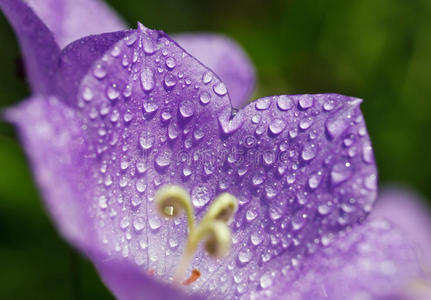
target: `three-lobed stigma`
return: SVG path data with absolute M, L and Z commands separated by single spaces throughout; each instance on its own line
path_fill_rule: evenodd
M 231 245 L 231 232 L 228 226 L 232 219 L 238 207 L 238 202 L 235 196 L 228 193 L 223 193 L 217 196 L 204 216 L 199 224 L 195 226 L 195 219 L 193 206 L 188 192 L 181 187 L 174 185 L 168 185 L 161 188 L 156 194 L 156 205 L 160 214 L 168 218 L 177 218 L 183 210 L 187 216 L 189 233 L 184 252 L 175 274 L 173 281 L 179 284 L 192 260 L 195 253 L 200 242 L 204 242 L 205 249 L 210 256 L 217 258 L 225 256 L 229 253 Z M 194 280 L 187 280 L 187 285 L 195 281 L 200 277 L 196 275 L 192 276 Z

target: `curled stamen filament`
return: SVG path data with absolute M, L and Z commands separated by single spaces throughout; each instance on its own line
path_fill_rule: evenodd
M 156 195 L 156 204 L 159 211 L 162 215 L 168 218 L 176 218 L 183 209 L 185 211 L 188 222 L 189 233 L 185 249 L 174 276 L 174 282 L 179 285 L 188 267 L 191 263 L 198 246 L 201 241 L 205 241 L 205 249 L 209 255 L 216 257 L 220 257 L 224 256 L 229 252 L 231 244 L 231 232 L 227 224 L 230 222 L 237 209 L 237 199 L 232 195 L 228 193 L 224 193 L 218 196 L 214 201 L 198 226 L 194 226 L 194 213 L 189 194 L 179 186 L 171 185 L 161 188 Z M 199 276 L 192 281 L 196 281 Z

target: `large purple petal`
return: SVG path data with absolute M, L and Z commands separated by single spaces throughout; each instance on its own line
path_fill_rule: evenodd
M 141 26 L 139 30 L 116 44 L 108 53 L 115 51 L 116 55 L 104 55 L 82 81 L 77 101 L 84 119 L 85 135 L 88 139 L 88 157 L 91 161 L 93 189 L 86 192 L 91 196 L 90 214 L 95 221 L 96 237 L 92 245 L 115 259 L 123 258 L 147 270 L 153 269 L 158 278 L 170 281 L 182 251 L 186 237 L 185 221 L 171 222 L 158 217 L 153 202 L 154 193 L 164 184 L 179 184 L 189 190 L 199 219 L 214 197 L 225 190 L 239 197 L 240 207 L 233 224 L 234 244 L 230 256 L 224 260 L 212 261 L 202 252 L 198 253 L 192 267 L 200 269 L 202 276 L 189 288 L 211 297 L 234 297 L 261 289 L 260 280 L 270 271 L 280 272 L 283 268 L 289 268 L 320 247 L 331 235 L 363 219 L 371 209 L 375 198 L 376 184 L 376 171 L 371 147 L 359 106 L 361 100 L 332 94 L 320 95 L 278 96 L 259 99 L 236 113 L 232 111 L 225 86 L 210 70 L 203 66 L 163 33 L 147 29 Z
M 72 106 L 76 106 L 76 100 L 79 85 L 82 79 L 88 72 L 96 60 L 100 59 L 114 44 L 132 32 L 130 31 L 118 31 L 120 32 L 115 32 L 89 36 L 78 40 L 72 43 L 62 50 L 58 61 L 56 81 L 57 87 L 56 93 L 61 99 Z M 115 49 L 109 54 L 111 55 L 115 55 Z M 94 74 L 102 74 L 96 69 Z
M 78 113 L 55 98 L 46 98 L 38 96 L 25 101 L 17 107 L 6 111 L 6 117 L 18 127 L 19 134 L 31 163 L 34 175 L 41 190 L 47 207 L 62 234 L 71 242 L 82 250 L 86 250 L 84 246 L 91 239 L 92 223 L 89 219 L 86 208 L 90 199 L 86 192 L 91 187 L 86 179 L 88 166 L 86 162 L 86 142 L 81 128 L 82 122 Z
M 55 87 L 53 83 L 55 78 L 55 67 L 59 56 L 60 50 L 48 28 L 44 24 L 35 14 L 31 8 L 26 4 L 20 0 L 0 0 L 0 7 L 12 25 L 18 37 L 23 55 L 25 59 L 25 63 L 29 81 L 34 92 L 47 94 L 52 92 Z
M 273 281 L 271 273 L 267 273 L 267 277 L 261 278 L 260 284 L 267 288 L 254 294 L 255 299 L 287 299 L 291 300 L 326 299 L 340 300 L 347 299 L 404 300 L 420 300 L 431 299 L 431 285 L 422 270 L 416 255 L 415 249 L 403 232 L 394 227 L 388 221 L 375 220 L 353 228 L 336 236 L 329 240 L 327 247 L 289 269 L 284 270 L 283 276 Z
M 426 268 L 431 272 L 431 258 L 429 254 L 431 250 L 431 236 L 430 232 L 431 228 L 431 211 L 424 205 L 425 201 L 418 195 L 412 191 L 405 188 L 396 187 L 387 187 L 380 192 L 376 207 L 371 216 L 374 218 L 385 218 L 389 220 L 405 231 L 412 241 L 418 245 L 418 253 L 420 256 L 423 263 L 426 264 Z
M 101 253 L 94 239 L 95 220 L 89 217 L 87 208 L 91 203 L 90 192 L 93 188 L 91 177 L 88 173 L 92 166 L 89 166 L 85 136 L 82 131 L 83 122 L 80 114 L 56 98 L 35 97 L 25 101 L 16 107 L 7 111 L 6 115 L 9 120 L 17 125 L 20 137 L 23 142 L 31 163 L 34 175 L 41 190 L 47 208 L 62 235 L 75 246 L 91 258 L 102 276 L 103 281 L 109 286 L 114 294 L 120 299 L 136 300 L 141 299 L 191 299 L 176 288 L 157 283 L 155 279 L 150 277 L 135 264 L 131 264 L 109 258 L 106 253 Z
M 112 10 L 108 6 L 103 0 L 26 0 L 33 9 L 35 10 L 37 14 L 53 33 L 56 40 L 61 48 L 74 41 L 82 37 L 95 34 L 117 31 L 122 30 L 127 28 L 125 24 L 117 14 Z
M 182 47 L 208 67 L 214 71 L 220 78 L 226 84 L 233 107 L 239 108 L 245 105 L 252 95 L 255 85 L 255 70 L 247 55 L 241 47 L 231 39 L 221 35 L 206 33 L 200 33 L 196 34 L 182 34 L 174 35 L 173 39 Z
M 150 278 L 143 273 L 135 264 L 132 265 L 123 261 L 117 261 L 115 262 L 107 260 L 109 261 L 96 263 L 97 269 L 101 275 L 103 280 L 107 286 L 109 286 L 114 295 L 119 299 L 126 300 L 144 300 L 148 299 L 155 300 L 194 300 L 203 299 L 199 297 L 187 295 L 184 291 L 170 285 L 161 283 L 154 278 Z

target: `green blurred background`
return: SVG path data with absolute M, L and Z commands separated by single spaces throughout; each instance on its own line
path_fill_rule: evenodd
M 109 0 L 110 4 L 134 27 L 138 20 L 151 28 L 162 29 L 168 33 L 202 31 L 225 33 L 239 42 L 250 56 L 257 69 L 258 83 L 255 98 L 271 94 L 297 93 L 337 92 L 365 99 L 362 108 L 375 149 L 379 170 L 381 183 L 397 183 L 411 186 L 431 200 L 431 84 L 430 80 L 431 62 L 431 0 L 374 0 L 352 1 L 312 0 L 269 1 L 259 0 L 229 1 L 215 0 L 205 1 L 199 0 L 177 1 Z M 2 299 L 112 299 L 88 261 L 82 258 L 59 237 L 44 210 L 25 157 L 16 137 L 14 129 L 8 124 L 0 123 L 0 294 Z M 3 16 L 0 17 L 0 108 L 15 104 L 30 94 L 28 88 L 18 69 L 19 49 L 13 33 Z

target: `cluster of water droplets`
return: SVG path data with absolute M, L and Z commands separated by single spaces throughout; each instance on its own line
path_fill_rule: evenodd
M 356 100 L 334 95 L 278 96 L 259 99 L 242 110 L 235 112 L 231 110 L 225 85 L 213 74 L 198 63 L 162 34 L 142 27 L 118 43 L 96 63 L 90 73 L 82 82 L 78 103 L 88 120 L 83 128 L 90 136 L 89 150 L 97 168 L 93 172 L 98 185 L 95 193 L 93 214 L 98 221 L 97 226 L 100 237 L 110 255 L 128 259 L 147 270 L 154 270 L 156 277 L 171 280 L 186 240 L 186 223 L 183 217 L 172 222 L 159 217 L 154 206 L 154 193 L 164 184 L 181 184 L 189 190 L 199 219 L 213 198 L 225 190 L 238 197 L 240 206 L 233 223 L 233 248 L 228 259 L 213 261 L 200 251 L 191 265 L 201 271 L 201 278 L 190 286 L 191 290 L 208 292 L 215 297 L 221 293 L 233 298 L 239 298 L 253 291 L 268 290 L 280 276 L 286 276 L 301 265 L 303 258 L 318 247 L 330 245 L 333 233 L 355 222 L 369 211 L 374 199 L 376 180 L 372 150 Z

